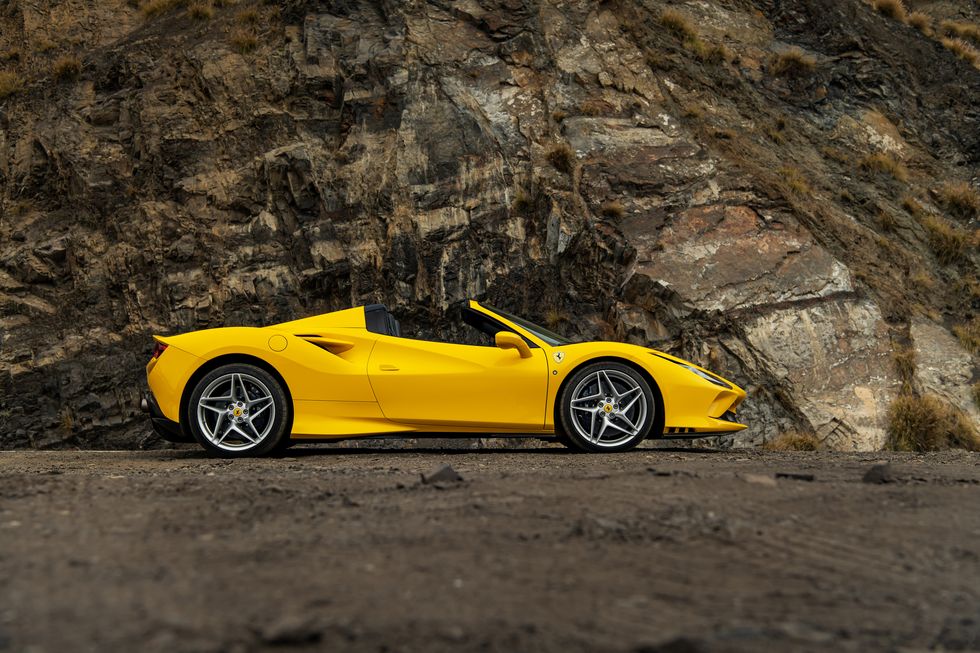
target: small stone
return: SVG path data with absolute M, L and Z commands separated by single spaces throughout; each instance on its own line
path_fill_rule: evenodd
M 422 473 L 421 478 L 423 484 L 434 484 L 455 483 L 462 482 L 463 478 L 449 465 L 444 465 L 427 475 Z
M 878 484 L 894 483 L 896 479 L 893 473 L 892 469 L 888 463 L 878 464 L 871 467 L 864 475 L 862 479 L 863 483 Z
M 768 475 L 754 474 L 745 474 L 742 479 L 749 483 L 773 487 L 777 485 L 776 479 L 773 477 Z
M 322 629 L 312 618 L 288 615 L 271 624 L 261 632 L 261 639 L 269 645 L 292 646 L 318 642 L 322 637 Z

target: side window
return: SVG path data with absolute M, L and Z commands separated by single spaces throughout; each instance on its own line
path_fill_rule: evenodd
M 474 328 L 483 335 L 479 344 L 486 346 L 495 346 L 495 336 L 497 332 L 504 331 L 516 333 L 513 329 L 482 313 L 467 307 L 462 310 L 462 319 L 464 323 Z M 532 349 L 538 346 L 523 336 L 522 337 Z

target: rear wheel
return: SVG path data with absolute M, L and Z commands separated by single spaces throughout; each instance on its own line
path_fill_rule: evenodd
M 657 403 L 649 383 L 634 369 L 626 365 L 610 361 L 603 361 L 583 367 L 570 378 L 559 398 L 559 417 L 563 432 L 574 447 L 589 452 L 614 452 L 632 449 L 645 439 L 657 422 Z
M 287 426 L 290 421 L 290 407 L 283 389 L 274 377 L 261 368 L 246 364 L 230 364 L 218 368 L 208 373 L 197 383 L 188 402 L 185 418 L 196 440 L 211 454 L 227 458 L 259 456 L 275 451 L 288 442 Z

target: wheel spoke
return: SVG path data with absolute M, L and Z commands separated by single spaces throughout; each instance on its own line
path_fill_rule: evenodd
M 225 415 L 228 410 L 225 408 L 220 408 L 213 406 L 208 405 L 204 403 L 201 403 L 201 407 L 205 409 L 216 413 L 220 415 Z
M 273 405 L 274 401 L 272 397 L 263 397 L 263 398 L 251 401 L 248 405 L 249 411 L 249 418 L 250 420 L 260 414 Z M 258 410 L 254 410 L 257 406 Z
M 598 371 L 597 374 L 597 378 L 601 379 L 599 386 L 599 392 L 603 393 L 601 380 L 605 382 L 605 387 L 607 388 L 607 392 L 606 396 L 610 395 L 615 396 L 616 392 L 615 386 L 613 384 L 605 371 Z
M 618 418 L 630 426 L 630 430 L 624 429 L 610 420 L 610 426 L 630 435 L 635 435 L 639 429 L 635 425 L 622 414 L 614 414 L 613 417 Z
M 206 402 L 221 402 L 226 403 L 234 401 L 234 398 L 231 396 L 214 396 L 206 397 L 202 396 L 199 401 L 203 404 Z
M 244 385 L 240 374 L 235 374 L 232 376 L 231 393 L 233 400 L 239 400 L 239 398 L 236 394 L 236 387 L 240 390 L 243 396 L 241 400 L 247 401 L 248 397 L 245 391 Z
M 626 406 L 620 406 L 619 413 L 623 414 L 629 411 L 639 400 L 642 396 L 642 393 L 632 399 Z
M 218 418 L 216 422 L 212 433 L 214 437 L 217 444 L 221 443 L 227 435 L 229 430 L 230 430 L 230 426 L 224 430 L 224 432 L 219 435 L 219 430 L 226 418 L 226 414 L 222 413 Z
M 606 430 L 610 423 L 607 417 L 603 415 L 601 426 L 594 442 L 597 444 L 600 442 Z
M 603 398 L 603 396 L 600 392 L 600 394 L 596 394 L 577 398 L 572 400 L 571 403 L 575 408 L 575 404 L 584 402 L 593 401 Z
M 630 389 L 624 392 L 618 394 L 617 398 L 621 403 L 623 399 L 625 399 L 631 396 L 635 393 L 639 393 L 642 394 L 640 386 L 635 386 Z

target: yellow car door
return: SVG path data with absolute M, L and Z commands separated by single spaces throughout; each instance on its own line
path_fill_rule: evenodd
M 394 422 L 440 426 L 480 427 L 543 430 L 548 383 L 548 368 L 545 351 L 537 347 L 530 348 L 525 357 L 516 349 L 433 342 L 381 335 L 377 340 L 368 363 L 368 371 L 371 384 L 385 417 Z

